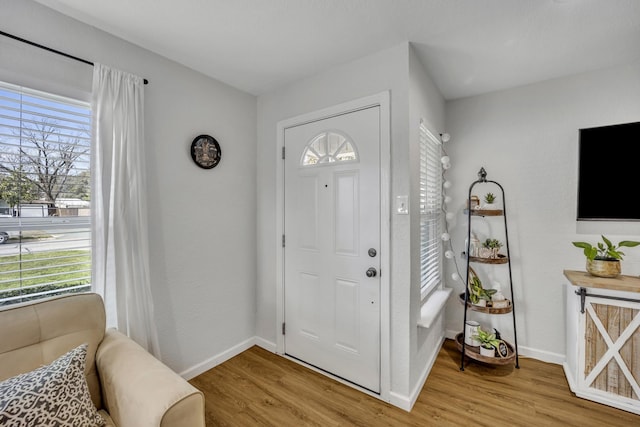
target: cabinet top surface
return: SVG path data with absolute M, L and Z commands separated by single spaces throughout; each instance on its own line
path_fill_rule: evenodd
M 593 276 L 585 271 L 564 270 L 564 275 L 568 278 L 572 285 L 580 287 L 597 288 L 621 291 L 640 293 L 640 277 L 633 276 L 621 275 L 615 278 L 605 278 Z

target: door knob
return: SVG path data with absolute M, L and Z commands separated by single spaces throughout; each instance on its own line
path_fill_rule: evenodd
M 377 274 L 377 270 L 375 268 L 371 267 L 366 271 L 366 276 L 372 278 L 370 277 L 375 277 Z

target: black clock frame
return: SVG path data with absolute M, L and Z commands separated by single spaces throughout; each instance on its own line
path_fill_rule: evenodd
M 221 159 L 221 149 L 217 140 L 211 136 L 202 134 L 196 137 L 193 141 L 190 149 L 192 160 L 200 167 L 204 169 L 211 169 L 218 165 Z

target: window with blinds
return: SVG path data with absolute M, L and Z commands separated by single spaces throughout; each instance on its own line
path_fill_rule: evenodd
M 424 297 L 432 288 L 441 283 L 442 257 L 442 244 L 441 240 L 443 212 L 442 205 L 442 165 L 441 160 L 442 154 L 440 141 L 421 122 L 420 127 L 420 165 L 419 188 L 420 223 L 420 254 L 421 276 L 421 292 Z
M 0 306 L 41 297 L 70 292 L 89 291 L 91 286 L 90 163 L 91 109 L 88 103 L 49 94 L 0 82 Z

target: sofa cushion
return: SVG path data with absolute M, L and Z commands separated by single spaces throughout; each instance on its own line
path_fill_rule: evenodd
M 108 413 L 103 409 L 102 409 L 98 411 L 98 412 L 105 422 L 104 426 L 102 427 L 117 427 L 116 425 Z
M 43 365 L 50 363 L 61 355 L 84 343 L 88 344 L 85 373 L 94 404 L 98 408 L 102 407 L 99 381 L 95 365 L 95 352 L 104 335 L 106 326 L 104 306 L 100 295 L 87 293 L 85 294 L 72 294 L 7 306 L 0 308 L 0 372 L 0 381 L 35 369 Z
M 20 375 L 8 379 L 0 383 L 0 426 L 104 426 L 104 421 L 98 413 L 92 401 L 84 374 L 87 351 L 87 345 L 83 344 L 63 355 L 50 364 Z

